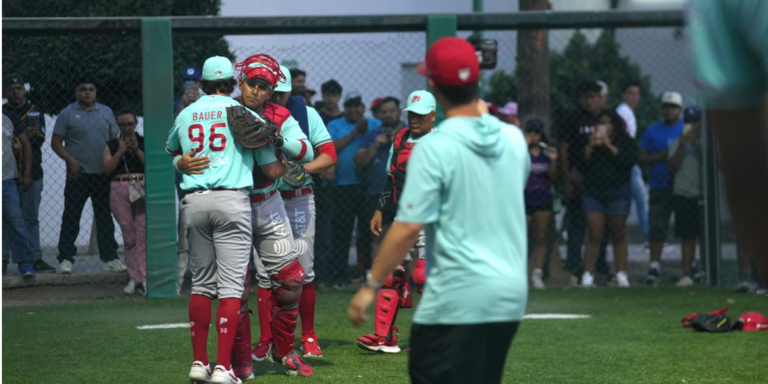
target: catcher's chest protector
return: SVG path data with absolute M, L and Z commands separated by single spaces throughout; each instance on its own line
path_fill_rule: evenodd
M 405 179 L 406 166 L 415 143 L 407 141 L 411 133 L 409 128 L 405 128 L 396 134 L 393 145 L 392 161 L 390 165 L 390 173 L 393 181 L 395 200 L 396 202 L 402 189 Z
M 288 109 L 278 105 L 268 102 L 266 102 L 264 108 L 263 116 L 273 121 L 282 129 L 283 124 L 291 115 Z M 256 165 L 253 172 L 254 184 L 254 189 L 263 189 L 272 185 L 275 181 L 264 177 L 260 168 Z M 279 160 L 281 157 L 281 153 L 279 149 L 276 152 L 276 156 Z M 282 131 L 278 131 L 279 134 Z

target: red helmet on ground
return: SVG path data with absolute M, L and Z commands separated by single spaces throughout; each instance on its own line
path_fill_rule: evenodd
M 742 331 L 753 331 L 768 330 L 768 319 L 763 315 L 759 313 L 755 312 L 748 312 L 740 316 L 739 320 L 742 324 Z

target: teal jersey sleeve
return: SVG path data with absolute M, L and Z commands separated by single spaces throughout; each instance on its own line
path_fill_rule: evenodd
M 333 141 L 324 124 L 318 112 L 313 107 L 307 107 L 307 111 L 309 126 L 310 142 L 313 148 L 317 148 L 325 144 L 330 143 Z
M 261 166 L 269 164 L 278 160 L 276 156 L 276 150 L 273 145 L 268 145 L 253 151 L 253 155 L 255 163 L 255 166 Z
M 290 158 L 301 163 L 306 163 L 311 162 L 314 158 L 314 152 L 308 143 L 308 139 L 301 129 L 297 120 L 290 116 L 283 124 L 281 128 L 281 134 L 283 137 L 283 146 L 279 149 Z
M 226 117 L 226 107 L 232 105 L 239 105 L 236 101 L 228 97 L 212 95 L 202 97 L 179 114 L 169 136 L 167 146 L 170 153 L 178 150 L 182 153 L 192 152 L 197 156 L 207 156 L 210 160 L 209 168 L 201 175 L 184 175 L 181 187 L 185 190 L 208 189 L 218 188 L 235 189 L 251 188 L 253 184 L 252 174 L 254 163 L 254 155 L 251 150 L 244 149 L 235 140 L 228 125 Z
M 391 168 L 392 158 L 394 150 L 394 144 L 393 144 L 390 146 L 388 159 L 386 166 L 386 170 L 387 174 L 391 176 Z

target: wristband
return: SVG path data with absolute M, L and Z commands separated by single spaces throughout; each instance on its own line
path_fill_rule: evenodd
M 374 290 L 375 291 L 379 289 L 383 286 L 382 282 L 375 281 L 372 277 L 370 271 L 367 276 L 367 278 L 364 284 L 364 286 L 365 286 Z

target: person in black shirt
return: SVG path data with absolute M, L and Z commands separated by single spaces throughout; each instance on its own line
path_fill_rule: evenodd
M 105 175 L 112 178 L 110 193 L 110 207 L 121 229 L 124 241 L 124 256 L 127 269 L 131 279 L 124 290 L 127 295 L 135 292 L 141 295 L 146 295 L 146 242 L 145 213 L 146 205 L 143 197 L 137 199 L 138 195 L 131 196 L 130 188 L 135 190 L 137 184 L 143 191 L 144 185 L 144 138 L 136 133 L 137 119 L 135 113 L 129 109 L 122 109 L 117 116 L 117 121 L 121 137 L 107 141 L 103 154 Z
M 52 273 L 56 270 L 44 261 L 40 243 L 39 212 L 43 187 L 42 146 L 45 142 L 46 136 L 44 113 L 38 105 L 32 103 L 26 99 L 26 89 L 24 85 L 24 79 L 19 75 L 9 75 L 4 78 L 3 96 L 9 101 L 1 107 L 4 114 L 26 131 L 31 147 L 32 160 L 31 165 L 31 182 L 22 180 L 22 186 L 19 190 L 19 195 L 23 219 L 26 225 L 33 252 L 33 267 L 37 273 Z M 17 161 L 21 169 L 25 168 L 23 156 L 18 156 Z M 23 185 L 30 182 L 28 186 Z
M 583 207 L 585 211 L 589 231 L 584 260 L 584 273 L 582 277 L 582 286 L 587 287 L 594 286 L 594 274 L 598 253 L 605 233 L 606 225 L 610 228 L 617 270 L 616 280 L 620 287 L 630 287 L 626 272 L 628 251 L 626 239 L 626 220 L 630 210 L 631 200 L 630 182 L 632 167 L 637 163 L 638 147 L 627 133 L 623 120 L 613 109 L 599 113 L 598 124 L 591 135 L 582 155 L 583 185 Z
M 582 275 L 582 246 L 584 242 L 586 224 L 582 202 L 584 150 L 589 143 L 589 139 L 597 122 L 597 115 L 600 111 L 600 87 L 595 81 L 584 81 L 577 89 L 579 108 L 566 115 L 566 119 L 560 122 L 558 132 L 561 174 L 563 178 L 563 192 L 566 202 L 567 212 L 565 224 L 567 228 L 567 255 L 566 268 L 572 275 L 572 284 L 576 283 Z M 600 250 L 599 273 L 607 275 L 608 269 L 605 260 L 605 245 Z

